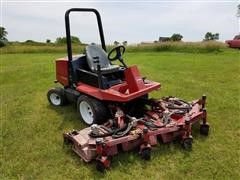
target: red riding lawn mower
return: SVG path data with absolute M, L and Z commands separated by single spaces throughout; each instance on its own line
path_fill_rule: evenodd
M 207 136 L 209 131 L 209 126 L 206 120 L 207 114 L 205 107 L 206 100 L 206 96 L 203 96 L 199 99 L 188 102 L 175 97 L 166 97 L 159 100 L 147 98 L 149 93 L 160 88 L 160 83 L 151 81 L 141 77 L 137 66 L 132 66 L 128 67 L 125 63 L 122 56 L 125 51 L 125 46 L 114 47 L 107 55 L 101 19 L 99 13 L 96 9 L 75 8 L 67 10 L 65 16 L 68 58 L 56 59 L 56 81 L 63 85 L 64 88 L 54 88 L 48 91 L 47 97 L 50 103 L 55 106 L 62 106 L 68 101 L 76 103 L 82 121 L 90 126 L 79 131 L 73 130 L 72 132 L 64 133 L 64 142 L 71 143 L 74 151 L 86 162 L 96 160 L 96 166 L 97 170 L 102 171 L 110 166 L 110 159 L 120 151 L 128 151 L 138 147 L 140 156 L 146 160 L 150 160 L 152 146 L 156 145 L 158 141 L 165 143 L 170 142 L 179 137 L 184 149 L 191 149 L 193 140 L 191 133 L 191 126 L 197 122 L 201 121 L 200 128 L 200 133 Z M 95 45 L 87 45 L 85 54 L 72 56 L 69 16 L 71 12 L 92 12 L 96 14 L 102 48 Z M 117 59 L 122 65 L 113 64 Z

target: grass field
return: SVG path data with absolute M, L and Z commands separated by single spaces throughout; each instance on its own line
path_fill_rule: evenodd
M 65 55 L 60 53 L 26 54 L 2 54 L 0 78 L 1 88 L 1 142 L 1 179 L 129 179 L 240 179 L 239 169 L 240 165 L 240 105 L 240 55 L 238 50 L 229 50 L 224 52 L 212 53 L 188 53 L 166 52 L 148 52 L 126 53 L 125 60 L 127 64 L 137 64 L 142 74 L 148 78 L 162 83 L 162 90 L 152 93 L 152 97 L 160 97 L 169 95 L 178 96 L 188 100 L 201 97 L 204 92 L 208 97 L 208 119 L 211 126 L 209 137 L 201 137 L 195 128 L 193 133 L 194 141 L 192 152 L 187 152 L 182 149 L 178 142 L 158 145 L 152 152 L 152 160 L 148 162 L 141 160 L 136 151 L 121 154 L 114 158 L 110 170 L 103 174 L 96 172 L 94 163 L 87 164 L 81 161 L 68 146 L 63 146 L 62 133 L 74 129 L 80 129 L 86 126 L 79 120 L 76 108 L 72 105 L 56 109 L 48 104 L 46 96 L 47 91 L 54 86 L 55 73 L 54 60 Z

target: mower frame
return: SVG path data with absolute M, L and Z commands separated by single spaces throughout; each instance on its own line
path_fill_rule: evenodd
M 96 9 L 88 8 L 72 8 L 68 10 L 67 10 L 65 14 L 65 25 L 66 31 L 67 49 L 68 59 L 68 63 L 69 85 L 72 86 L 74 82 L 72 76 L 73 78 L 73 70 L 72 63 L 71 63 L 73 59 L 72 56 L 72 46 L 71 39 L 70 22 L 69 17 L 71 12 L 92 12 L 96 15 L 99 32 L 100 40 L 101 40 L 101 44 L 102 48 L 106 51 L 106 48 L 104 36 L 102 24 L 101 17 L 99 13 Z

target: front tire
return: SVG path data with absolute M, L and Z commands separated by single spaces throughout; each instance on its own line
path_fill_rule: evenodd
M 192 148 L 193 139 L 190 137 L 183 139 L 182 145 L 184 149 L 189 151 L 193 149 Z
M 66 99 L 64 91 L 62 88 L 56 87 L 57 88 L 53 88 L 48 91 L 47 96 L 49 103 L 54 106 L 59 107 L 57 106 L 62 106 L 66 104 Z
M 151 148 L 144 148 L 141 153 L 141 155 L 142 159 L 146 160 L 150 160 L 151 158 Z
M 89 126 L 93 124 L 101 124 L 105 119 L 107 115 L 107 110 L 105 106 L 102 102 L 98 100 L 85 95 L 81 95 L 78 99 L 77 103 L 77 107 L 80 115 L 80 119 Z

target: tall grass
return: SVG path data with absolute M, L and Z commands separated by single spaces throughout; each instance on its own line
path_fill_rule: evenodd
M 219 42 L 215 42 L 211 41 L 213 42 L 166 42 L 150 44 L 129 45 L 126 47 L 128 52 L 146 52 L 150 51 L 157 52 L 165 51 L 176 52 L 203 53 L 212 52 L 220 52 L 227 48 L 226 44 Z M 26 44 L 22 43 L 24 44 L 9 44 L 8 46 L 1 48 L 1 52 L 4 54 L 9 53 L 65 53 L 66 51 L 66 45 L 46 44 L 37 45 L 31 44 Z M 73 48 L 73 52 L 78 54 L 84 52 L 85 46 L 86 45 L 73 45 L 72 48 Z M 107 48 L 108 50 L 114 47 L 115 46 L 108 46 Z
M 209 41 L 211 42 L 167 42 L 151 44 L 146 44 L 134 46 L 130 46 L 128 49 L 128 51 L 132 51 L 136 52 L 137 51 L 150 51 L 159 52 L 163 51 L 178 52 L 189 52 L 193 53 L 206 52 L 219 52 L 227 48 L 227 47 L 224 43 L 218 42 L 213 42 Z
M 58 45 L 52 44 L 38 45 L 20 44 L 16 44 L 12 45 L 9 45 L 4 47 L 0 49 L 3 54 L 23 53 L 65 53 L 67 49 L 66 46 L 67 45 Z M 84 51 L 85 47 L 86 46 L 80 45 L 73 45 L 72 48 L 74 53 L 79 53 Z

